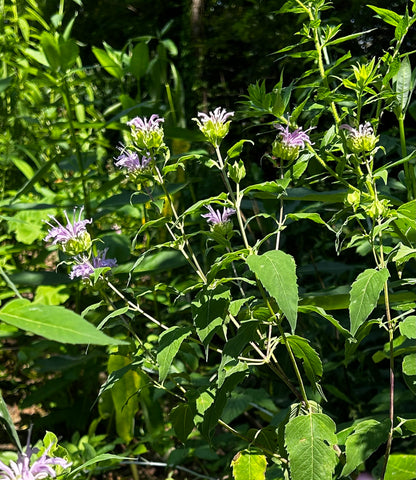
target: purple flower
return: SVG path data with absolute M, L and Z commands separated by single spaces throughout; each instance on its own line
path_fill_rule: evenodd
M 361 154 L 364 152 L 371 152 L 375 148 L 378 141 L 378 137 L 374 133 L 373 128 L 369 122 L 364 123 L 359 125 L 358 129 L 356 129 L 347 124 L 340 125 L 340 129 L 348 130 L 348 135 L 347 144 L 349 148 L 353 153 L 357 154 Z
M 60 244 L 65 252 L 72 254 L 77 254 L 88 249 L 91 245 L 91 239 L 86 229 L 87 224 L 92 223 L 92 219 L 86 220 L 81 220 L 83 210 L 83 206 L 79 211 L 78 220 L 76 220 L 75 210 L 74 208 L 72 223 L 65 210 L 64 213 L 67 223 L 65 227 L 52 215 L 48 215 L 56 224 L 56 226 L 49 222 L 45 222 L 51 227 L 44 240 L 48 241 L 52 239 L 52 245 Z
M 149 166 L 151 159 L 145 156 L 142 156 L 141 161 L 138 153 L 127 150 L 123 148 L 119 150 L 121 150 L 121 154 L 116 160 L 115 165 L 121 168 L 123 167 L 126 168 L 128 173 L 138 173 L 144 170 Z
M 109 248 L 107 248 L 102 251 L 99 251 L 96 256 L 92 256 L 91 260 L 86 257 L 82 257 L 78 259 L 77 263 L 73 266 L 69 276 L 72 280 L 76 277 L 80 277 L 83 279 L 87 279 L 93 274 L 95 269 L 104 267 L 108 267 L 112 268 L 118 265 L 116 259 L 107 259 L 106 254 Z
M 216 147 L 220 144 L 222 140 L 227 134 L 229 130 L 230 122 L 229 118 L 233 116 L 235 112 L 228 112 L 224 109 L 218 106 L 212 113 L 212 111 L 207 114 L 202 112 L 198 112 L 198 118 L 193 118 L 196 122 L 200 130 L 209 142 Z
M 229 221 L 230 216 L 236 213 L 237 212 L 233 209 L 224 207 L 223 211 L 221 214 L 220 210 L 214 210 L 212 206 L 209 205 L 206 207 L 209 211 L 209 213 L 200 215 L 208 220 L 206 221 L 210 223 L 213 225 L 223 224 Z
M 218 126 L 223 125 L 227 122 L 228 118 L 234 116 L 234 112 L 228 112 L 224 109 L 218 106 L 212 113 L 212 111 L 207 114 L 202 112 L 198 112 L 197 116 L 200 118 L 194 119 L 198 124 L 200 128 L 206 125 L 207 123 L 212 122 L 213 125 Z
M 19 453 L 16 462 L 10 460 L 9 467 L 0 461 L 0 480 L 34 480 L 50 478 L 56 478 L 57 474 L 52 466 L 58 465 L 65 469 L 69 467 L 71 463 L 60 457 L 49 457 L 48 453 L 51 447 L 50 445 L 43 454 L 30 465 L 32 454 L 35 453 L 28 444 L 25 453 Z
M 148 152 L 155 149 L 156 151 L 164 145 L 164 133 L 160 123 L 164 122 L 164 118 L 159 118 L 158 114 L 153 114 L 148 120 L 145 116 L 144 118 L 136 117 L 127 123 L 131 128 L 131 133 L 137 147 L 142 150 Z
M 133 118 L 131 121 L 127 122 L 127 125 L 137 130 L 147 132 L 151 132 L 156 131 L 161 128 L 158 123 L 164 123 L 164 119 L 159 117 L 157 114 L 152 114 L 149 120 L 145 117 L 142 118 L 138 117 Z
M 307 134 L 311 129 L 304 131 L 300 128 L 290 132 L 289 126 L 285 126 L 276 124 L 274 125 L 279 131 L 278 136 L 274 142 L 273 141 L 272 150 L 273 156 L 282 160 L 286 160 L 290 163 L 294 162 L 298 158 L 300 150 L 305 148 L 306 144 L 311 144 L 311 141 L 308 134 Z
M 307 143 L 311 144 L 311 141 L 307 132 L 311 130 L 311 128 L 305 131 L 302 131 L 302 128 L 299 128 L 290 133 L 289 126 L 285 126 L 276 124 L 274 126 L 280 131 L 281 141 L 283 143 L 287 146 L 292 147 L 296 147 L 305 148 L 305 144 Z

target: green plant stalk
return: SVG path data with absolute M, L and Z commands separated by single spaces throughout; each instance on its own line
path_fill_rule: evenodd
M 70 132 L 71 142 L 73 149 L 75 153 L 78 165 L 80 172 L 81 183 L 82 185 L 84 205 L 87 217 L 91 217 L 91 211 L 89 198 L 89 194 L 86 186 L 86 182 L 84 169 L 84 165 L 81 152 L 77 141 L 73 118 L 72 103 L 70 97 L 69 89 L 65 78 L 63 78 L 61 87 L 58 82 L 58 87 L 62 95 L 63 100 L 66 108 Z
M 276 241 L 275 250 L 279 250 L 280 244 L 281 230 L 283 226 L 284 222 L 283 218 L 284 214 L 284 206 L 283 197 L 281 194 L 279 201 L 279 215 L 278 230 L 276 236 Z M 283 179 L 283 168 L 282 163 L 281 161 L 280 168 L 280 178 Z
M 407 187 L 408 201 L 410 201 L 416 198 L 416 180 L 413 165 L 412 167 L 407 161 L 404 165 L 404 170 Z M 402 112 L 398 118 L 399 128 L 400 137 L 401 151 L 402 158 L 405 158 L 407 154 L 406 142 L 404 122 L 405 115 Z
M 179 220 L 179 216 L 178 215 L 170 194 L 167 189 L 165 183 L 161 174 L 153 159 L 154 170 L 156 174 L 158 181 L 161 186 L 166 197 L 178 227 L 180 230 L 184 243 L 188 249 L 189 255 L 185 250 L 182 245 L 179 244 L 179 248 L 181 252 L 203 282 L 206 283 L 207 281 L 206 277 L 198 261 L 186 236 L 186 234 L 182 224 Z M 171 229 L 167 227 L 170 234 L 174 240 L 178 240 Z
M 310 407 L 306 392 L 301 374 L 294 355 L 292 349 L 287 341 L 285 333 L 281 325 L 281 321 L 279 319 L 276 323 L 280 334 L 282 338 L 287 351 L 298 382 L 302 399 L 307 409 L 310 410 Z M 270 312 L 273 319 L 276 319 L 276 314 L 273 309 L 270 303 L 267 295 L 260 281 L 256 277 L 256 281 L 260 292 Z
M 316 50 L 318 54 L 318 66 L 320 75 L 322 80 L 325 87 L 329 90 L 329 85 L 327 77 L 325 73 L 323 54 L 325 51 L 325 47 L 321 43 L 319 35 L 319 27 L 312 27 L 313 33 L 313 38 Z M 314 15 L 314 12 L 299 0 L 295 1 L 306 11 L 304 12 L 308 14 L 311 24 L 315 23 L 319 19 L 317 15 Z M 335 103 L 332 101 L 330 104 L 331 110 L 336 124 L 340 124 L 340 120 Z
M 239 183 L 236 183 L 236 194 L 235 196 L 225 169 L 225 164 L 222 157 L 220 150 L 218 146 L 216 146 L 216 154 L 218 159 L 218 163 L 222 178 L 230 196 L 234 207 L 236 211 L 237 218 L 241 234 L 244 242 L 245 248 L 250 249 L 250 245 L 249 245 L 245 230 L 241 212 L 241 205 L 242 197 L 240 194 L 240 190 Z
M 389 401 L 390 402 L 389 409 L 390 428 L 385 452 L 383 465 L 380 480 L 384 480 L 385 474 L 391 450 L 394 430 L 394 387 L 395 383 L 394 366 L 394 323 L 391 317 L 389 302 L 388 287 L 387 282 L 385 282 L 384 289 L 384 298 L 389 338 L 389 380 L 390 384 Z

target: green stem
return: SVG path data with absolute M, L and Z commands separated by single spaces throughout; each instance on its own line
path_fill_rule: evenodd
M 180 220 L 170 194 L 167 189 L 165 183 L 161 174 L 153 159 L 154 170 L 156 174 L 159 183 L 169 204 L 170 209 L 175 219 L 177 226 L 181 233 L 183 241 L 189 251 L 189 255 L 186 251 L 183 246 L 179 244 L 179 248 L 181 252 L 185 258 L 199 276 L 203 283 L 206 283 L 207 281 L 206 277 L 196 257 L 188 240 L 183 226 Z M 173 239 L 178 240 L 172 230 L 167 226 L 169 232 Z
M 242 197 L 240 194 L 240 188 L 239 183 L 236 183 L 236 193 L 235 195 L 225 170 L 225 164 L 218 146 L 216 146 L 216 152 L 218 160 L 219 167 L 224 183 L 231 198 L 231 200 L 236 211 L 237 218 L 241 234 L 244 242 L 245 248 L 250 249 L 250 246 L 246 234 L 243 220 L 241 210 L 241 205 Z
M 306 392 L 301 374 L 291 347 L 287 340 L 286 335 L 281 325 L 281 321 L 277 318 L 277 325 L 284 344 L 289 355 L 290 360 L 292 364 L 299 385 L 301 396 L 305 405 L 308 410 L 310 410 L 310 407 Z M 258 279 L 256 279 L 259 290 L 270 312 L 273 319 L 276 319 L 276 314 L 273 309 L 270 303 L 266 293 L 262 285 Z
M 405 180 L 407 188 L 408 200 L 409 202 L 416 197 L 416 180 L 415 176 L 414 167 L 407 162 L 404 165 Z M 398 118 L 400 138 L 401 150 L 401 154 L 402 158 L 405 158 L 407 154 L 404 121 L 405 116 L 402 112 Z

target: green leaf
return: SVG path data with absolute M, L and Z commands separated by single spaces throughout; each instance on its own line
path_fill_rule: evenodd
M 403 359 L 402 365 L 402 369 L 404 374 L 410 376 L 416 376 L 416 353 L 412 354 L 410 354 L 405 356 Z
M 173 408 L 169 416 L 171 422 L 176 435 L 184 444 L 189 435 L 192 431 L 194 427 L 193 412 L 191 406 L 188 404 L 181 404 Z
M 233 471 L 233 476 L 235 480 L 264 480 L 267 466 L 267 461 L 265 455 L 258 454 L 258 451 L 251 449 L 247 449 L 237 453 L 231 463 Z
M 190 327 L 183 327 L 175 326 L 161 333 L 159 339 L 159 343 L 157 357 L 157 361 L 159 368 L 159 380 L 163 383 L 167 376 L 171 365 L 174 358 L 178 352 L 182 343 L 191 333 Z
M 227 152 L 227 158 L 230 159 L 237 157 L 240 155 L 243 149 L 245 143 L 250 143 L 254 146 L 254 142 L 250 140 L 246 140 L 242 139 L 232 146 Z
M 116 463 L 120 463 L 124 460 L 131 461 L 136 459 L 133 458 L 123 457 L 116 455 L 104 453 L 96 456 L 74 469 L 68 474 L 67 478 L 71 478 L 77 473 L 83 471 L 88 467 L 97 463 L 102 462 L 113 460 L 118 462 Z
M 337 463 L 337 458 L 333 447 L 337 440 L 335 433 L 336 426 L 330 417 L 319 413 L 314 413 L 306 415 L 299 416 L 290 420 L 286 426 L 285 431 L 285 443 L 289 456 L 291 480 L 332 480 L 332 474 Z
M 109 74 L 118 79 L 121 80 L 123 76 L 123 71 L 120 65 L 110 57 L 106 51 L 102 49 L 96 47 L 92 47 L 93 52 L 100 64 Z
M 25 331 L 30 332 L 61 343 L 78 344 L 113 345 L 121 345 L 127 343 L 107 336 L 77 314 L 60 306 L 33 304 L 28 300 L 24 299 L 17 299 L 9 302 L 0 310 L 0 319 L 7 323 Z
M 385 475 L 384 480 L 414 480 L 416 477 L 416 455 L 395 454 L 391 454 L 388 461 Z
M 410 339 L 415 339 L 416 337 L 416 316 L 407 316 L 399 325 L 400 334 Z
M 324 225 L 328 228 L 330 229 L 330 228 L 318 213 L 314 212 L 310 213 L 304 212 L 299 212 L 301 213 L 296 213 L 288 214 L 287 217 L 288 218 L 295 220 L 295 221 L 303 219 L 307 219 L 319 224 Z
M 350 333 L 354 336 L 360 326 L 369 316 L 376 306 L 385 283 L 389 277 L 389 271 L 385 268 L 381 270 L 368 269 L 358 275 L 358 277 L 352 285 L 350 293 L 349 313 L 350 315 Z
M 230 298 L 230 291 L 220 286 L 212 290 L 205 288 L 198 293 L 195 300 L 192 303 L 192 312 L 197 333 L 202 343 L 207 346 L 209 342 L 215 333 L 221 326 L 225 320 L 227 315 Z
M 41 47 L 50 67 L 55 71 L 59 70 L 60 64 L 60 55 L 58 42 L 56 38 L 52 34 L 48 32 L 42 32 L 40 39 L 40 43 Z
M 295 331 L 297 319 L 298 298 L 298 290 L 296 274 L 296 266 L 293 257 L 286 253 L 278 250 L 274 250 L 261 255 L 252 255 L 247 258 L 247 263 L 250 269 L 258 278 L 267 291 L 276 301 L 279 307 L 287 319 L 291 327 L 292 333 Z
M 389 24 L 395 27 L 399 24 L 402 18 L 401 16 L 393 11 L 371 5 L 366 6 L 370 8 L 376 12 L 384 22 Z
M 390 427 L 390 420 L 385 420 L 381 423 L 373 419 L 361 421 L 355 428 L 353 432 L 347 438 L 345 443 L 346 449 L 346 463 L 342 471 L 341 476 L 347 476 L 351 473 L 377 450 L 377 448 L 387 440 Z
M 147 43 L 138 43 L 133 49 L 132 55 L 129 68 L 130 71 L 137 80 L 144 76 L 146 72 L 149 65 L 149 49 Z
M 118 381 L 113 386 L 111 390 L 111 394 L 114 405 L 115 412 L 116 430 L 118 435 L 122 438 L 124 442 L 128 443 L 134 438 L 134 421 L 138 408 L 138 393 L 140 388 L 146 384 L 146 379 L 133 370 L 129 368 Z M 131 364 L 131 358 L 121 355 L 110 355 L 108 362 L 108 370 L 109 374 Z
M 306 339 L 298 336 L 292 335 L 288 335 L 286 338 L 292 348 L 293 352 L 295 356 L 303 361 L 303 366 L 306 374 L 313 388 L 322 376 L 323 370 L 322 363 L 319 356 L 315 350 L 311 347 Z
M 0 423 L 2 424 L 10 438 L 18 448 L 21 453 L 22 451 L 22 447 L 16 430 L 12 419 L 10 415 L 6 404 L 1 393 L 0 394 Z
M 393 79 L 394 87 L 398 109 L 399 113 L 403 113 L 406 111 L 411 93 L 413 89 L 414 85 L 412 85 L 412 71 L 409 59 L 406 55 L 402 61 L 399 69 L 397 73 Z

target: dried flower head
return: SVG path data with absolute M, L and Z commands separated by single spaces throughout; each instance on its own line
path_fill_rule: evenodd
M 136 117 L 126 123 L 131 129 L 132 136 L 138 148 L 145 151 L 156 150 L 164 145 L 164 132 L 160 124 L 164 122 L 164 119 L 159 117 L 157 114 L 153 114 L 148 120 L 146 117 Z
M 73 255 L 78 254 L 87 250 L 91 247 L 91 239 L 86 227 L 87 224 L 92 223 L 92 219 L 86 220 L 81 220 L 83 210 L 83 206 L 79 211 L 78 220 L 76 218 L 76 209 L 74 209 L 72 222 L 69 218 L 66 211 L 63 211 L 66 219 L 66 226 L 63 226 L 54 216 L 50 215 L 51 220 L 55 222 L 56 226 L 49 222 L 45 222 L 51 227 L 49 230 L 47 235 L 44 240 L 46 241 L 53 240 L 52 245 L 60 244 L 64 252 Z
M 378 141 L 378 137 L 374 133 L 373 128 L 369 122 L 365 122 L 364 124 L 360 124 L 357 130 L 356 129 L 347 124 L 340 125 L 340 129 L 344 129 L 348 131 L 348 135 L 347 142 L 348 147 L 353 153 L 358 154 L 369 152 L 373 151 Z
M 306 144 L 312 144 L 308 133 L 312 128 L 305 131 L 299 128 L 290 133 L 289 126 L 285 126 L 278 124 L 273 126 L 279 130 L 278 136 L 272 146 L 272 152 L 275 157 L 285 160 L 291 163 L 297 159 L 301 150 L 305 148 Z
M 202 112 L 197 113 L 198 117 L 192 119 L 196 121 L 199 128 L 206 138 L 214 147 L 218 147 L 225 136 L 227 135 L 231 121 L 227 120 L 234 115 L 234 112 L 228 112 L 224 109 L 218 106 L 212 113 L 212 111 L 207 114 Z

